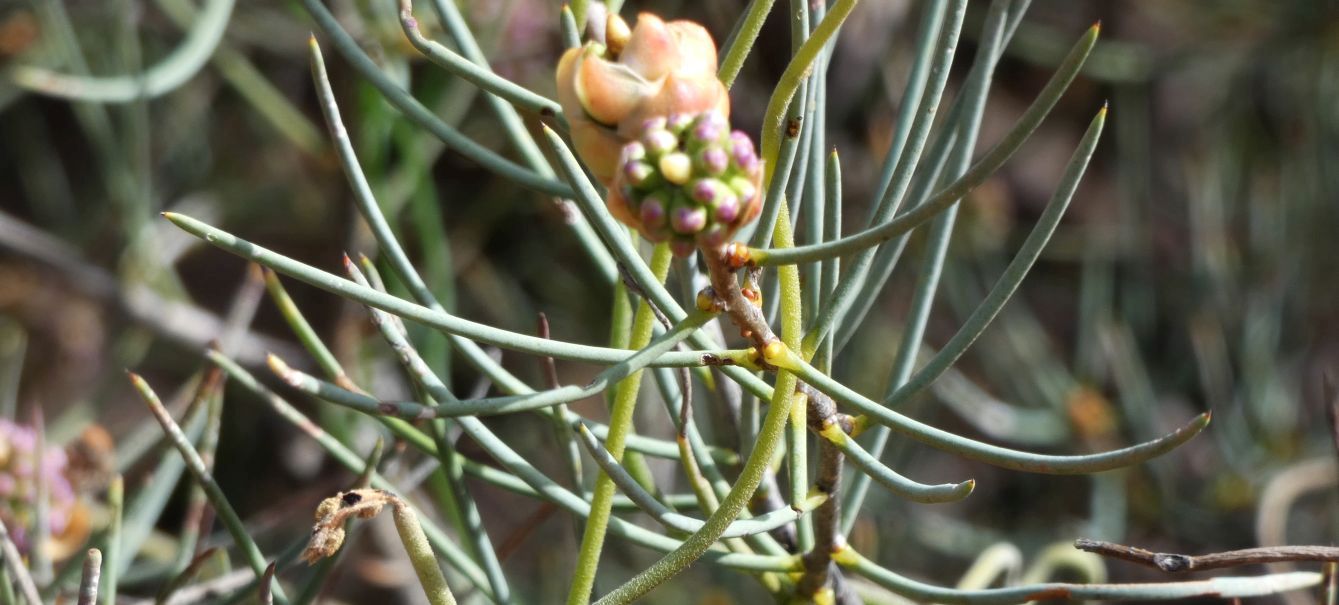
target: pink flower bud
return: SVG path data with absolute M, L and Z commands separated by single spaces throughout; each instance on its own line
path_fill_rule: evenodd
M 706 212 L 701 208 L 680 206 L 675 208 L 672 214 L 671 221 L 672 226 L 675 231 L 682 234 L 693 234 L 701 230 L 705 227 L 707 219 Z
M 624 146 L 621 152 L 619 163 L 623 164 L 633 160 L 640 160 L 645 158 L 647 153 L 645 147 L 641 142 L 633 141 Z
M 691 196 L 695 201 L 711 204 L 716 197 L 719 185 L 714 180 L 704 179 L 699 179 L 692 185 Z
M 666 216 L 664 205 L 658 196 L 653 194 L 644 199 L 641 204 L 639 213 L 642 224 L 651 229 L 657 229 L 664 225 Z
M 733 194 L 726 193 L 720 196 L 720 198 L 714 206 L 714 216 L 717 221 L 723 223 L 731 223 L 739 217 L 739 212 L 740 208 L 739 199 Z
M 753 144 L 747 135 L 737 130 L 730 133 L 731 147 L 731 151 L 734 161 L 739 167 L 747 172 L 752 172 L 758 167 L 758 161 Z
M 654 172 L 653 168 L 648 163 L 637 161 L 632 161 L 624 165 L 624 176 L 628 184 L 637 187 L 642 185 L 647 182 Z
M 659 155 L 674 150 L 678 145 L 678 139 L 669 131 L 665 129 L 656 129 L 645 132 L 642 137 L 645 146 L 649 153 Z
M 702 151 L 699 160 L 699 164 L 704 171 L 714 176 L 720 175 L 725 172 L 729 165 L 729 157 L 724 150 L 716 147 L 711 147 Z

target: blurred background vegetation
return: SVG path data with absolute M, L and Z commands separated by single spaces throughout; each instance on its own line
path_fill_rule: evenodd
M 1213 409 L 1214 423 L 1186 447 L 1145 466 L 1086 478 L 1010 473 L 920 448 L 896 447 L 884 457 L 917 479 L 976 477 L 978 491 L 962 504 L 913 506 L 875 489 L 850 541 L 900 571 L 952 585 L 982 548 L 1007 539 L 1033 561 L 1050 545 L 1086 536 L 1193 554 L 1268 542 L 1330 544 L 1339 536 L 1339 492 L 1321 377 L 1339 366 L 1339 2 L 1328 0 L 1189 2 L 1036 0 L 1001 64 L 982 130 L 981 149 L 998 139 L 1041 86 L 1072 40 L 1098 19 L 1103 37 L 1083 74 L 1033 140 L 965 205 L 926 344 L 942 343 L 970 311 L 1035 220 L 1086 123 L 1103 100 L 1111 101 L 1110 127 L 1068 215 L 1019 295 L 952 374 L 912 405 L 914 416 L 957 432 L 1053 452 L 1094 450 L 1156 437 L 1199 410 Z M 36 93 L 15 75 L 19 65 L 98 75 L 132 74 L 169 54 L 202 7 L 191 0 L 3 0 L 0 4 L 0 287 L 0 414 L 27 424 L 40 409 L 51 443 L 77 445 L 89 424 L 101 425 L 121 453 L 150 418 L 121 373 L 131 367 L 161 385 L 181 385 L 204 365 L 201 354 L 251 287 L 245 264 L 174 229 L 157 214 L 181 210 L 315 266 L 337 272 L 341 252 L 376 254 L 320 123 L 305 52 L 311 21 L 295 1 L 240 0 L 216 52 L 183 86 L 148 101 L 95 103 Z M 369 180 L 429 282 L 462 317 L 532 333 L 538 312 L 547 314 L 556 338 L 604 343 L 612 294 L 563 223 L 568 208 L 484 171 L 406 121 L 336 57 L 329 56 L 333 82 Z M 843 31 L 829 74 L 827 141 L 841 152 L 849 231 L 864 217 L 892 131 L 920 11 L 917 2 L 864 1 Z M 315 503 L 352 480 L 303 436 L 240 388 L 228 387 L 215 474 L 268 553 L 306 535 Z M 513 154 L 474 87 L 430 66 L 404 42 L 391 0 L 332 0 L 330 7 L 382 67 L 449 122 L 486 147 Z M 525 601 L 550 602 L 565 593 L 577 542 L 573 522 L 543 503 L 472 483 L 490 533 Z M 552 68 L 561 50 L 557 1 L 461 2 L 495 70 L 533 90 L 553 95 Z M 361 386 L 390 397 L 404 384 L 359 307 L 298 284 L 288 289 Z M 419 597 L 388 523 L 376 522 L 336 572 L 328 593 L 346 602 L 410 602 Z M 915 277 L 916 262 L 905 262 L 875 305 L 836 375 L 860 391 L 880 393 Z M 790 52 L 781 2 L 732 92 L 735 126 L 756 133 L 767 97 Z M 743 576 L 701 564 L 652 598 L 665 603 L 752 602 L 763 594 Z M 238 359 L 257 367 L 267 349 L 305 359 L 274 306 L 263 300 L 249 329 L 234 339 Z M 560 476 L 548 425 L 513 415 L 489 423 L 541 468 Z M 632 2 L 625 8 L 699 20 L 722 40 L 744 4 L 735 2 Z M 367 450 L 375 437 L 371 428 L 294 395 L 292 401 Z M 181 534 L 190 496 L 184 482 L 155 526 L 162 544 Z M 657 555 L 613 540 L 610 573 L 629 575 Z M 138 565 L 121 592 L 151 596 L 165 579 L 152 565 Z M 521 377 L 543 383 L 537 360 L 506 354 L 503 362 Z M 413 333 L 436 365 L 451 367 L 444 339 Z M 130 494 L 150 480 L 153 458 L 123 469 Z M 387 475 L 413 475 L 417 461 L 390 449 Z M 595 371 L 579 364 L 559 364 L 564 383 L 584 380 Z M 1152 579 L 1154 573 L 1114 563 L 1113 580 Z M 457 366 L 454 386 L 467 393 L 479 377 Z M 964 36 L 978 32 L 985 5 L 974 5 Z M 207 525 L 205 544 L 228 542 L 219 527 Z M 601 418 L 604 403 L 588 400 L 577 411 Z M 919 236 L 911 238 L 908 260 L 918 259 Z M 651 427 L 660 407 L 643 405 Z M 731 446 L 732 432 L 708 437 Z

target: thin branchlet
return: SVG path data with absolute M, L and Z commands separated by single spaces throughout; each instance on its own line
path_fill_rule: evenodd
M 1178 573 L 1270 563 L 1311 561 L 1326 562 L 1339 562 L 1339 547 L 1319 546 L 1271 546 L 1197 555 L 1153 552 L 1137 547 L 1090 539 L 1077 539 L 1074 544 L 1075 548 L 1107 557 L 1119 559 L 1151 567 L 1167 573 Z

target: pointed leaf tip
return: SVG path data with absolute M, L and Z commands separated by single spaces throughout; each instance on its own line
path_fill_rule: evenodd
M 1102 25 L 1102 22 L 1099 18 L 1091 27 L 1091 28 L 1095 34 L 1100 34 L 1101 29 Z
M 300 377 L 296 376 L 293 369 L 279 357 L 272 353 L 267 353 L 266 360 L 266 364 L 270 371 L 283 380 L 292 386 L 297 387 L 301 382 Z

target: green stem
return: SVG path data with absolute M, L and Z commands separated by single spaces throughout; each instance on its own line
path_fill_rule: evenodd
M 536 355 L 601 363 L 618 364 L 630 358 L 628 351 L 549 340 L 505 330 L 459 318 L 441 309 L 424 307 L 320 270 L 259 246 L 187 216 L 165 211 L 163 216 L 181 228 L 216 246 L 334 294 L 443 331 L 504 348 L 528 352 Z M 722 351 L 672 351 L 658 357 L 653 366 L 702 366 L 703 353 L 728 354 Z M 680 309 L 679 318 L 686 315 Z
M 1100 34 L 1100 25 L 1093 25 L 1075 46 L 1044 89 L 1007 135 L 970 168 L 961 178 L 932 196 L 929 200 L 889 221 L 880 223 L 856 234 L 821 244 L 800 247 L 783 252 L 755 251 L 753 262 L 763 266 L 806 262 L 844 256 L 867 249 L 915 228 L 957 202 L 992 175 L 1027 139 L 1045 117 L 1077 74 Z
M 285 400 L 263 385 L 253 376 L 233 361 L 216 351 L 210 351 L 205 354 L 209 360 L 219 366 L 238 384 L 255 394 L 281 416 L 317 443 L 337 462 L 352 472 L 366 472 L 367 463 L 333 436 L 322 429 Z M 430 542 L 447 562 L 453 566 L 490 600 L 497 601 L 484 573 L 442 529 L 428 521 L 425 530 L 428 534 Z M 393 489 L 395 485 L 374 470 L 370 476 L 370 487 L 386 490 Z M 426 452 L 435 455 L 435 446 L 425 434 L 426 445 L 434 448 Z
M 105 549 L 105 561 L 106 567 L 109 571 L 117 569 L 121 557 L 120 544 L 124 496 L 124 483 L 122 477 L 117 474 L 112 480 L 107 492 L 108 503 L 111 515 L 109 524 Z M 118 580 L 117 573 L 108 573 L 103 583 L 100 596 L 104 605 L 114 605 L 116 601 Z
M 575 17 L 569 5 L 565 5 L 561 7 L 560 18 L 560 28 L 561 36 L 567 48 L 575 48 L 581 46 L 580 36 L 580 32 L 577 27 Z
M 264 576 L 267 564 L 263 555 L 234 509 L 207 469 L 202 459 L 164 407 L 156 394 L 143 378 L 136 374 L 128 373 L 133 385 L 147 405 L 155 418 L 163 428 L 170 441 L 182 457 L 196 480 L 205 491 L 218 517 L 222 521 L 258 579 Z M 289 603 L 277 581 L 273 587 L 276 601 L 284 604 Z M 109 552 L 105 557 L 107 568 L 114 568 L 115 556 Z M 107 594 L 111 594 L 111 579 L 109 577 Z
M 586 29 L 586 25 L 589 0 L 571 0 L 567 5 L 570 10 L 573 17 L 573 21 L 576 26 L 576 32 L 579 39 Z
M 452 74 L 468 81 L 483 90 L 535 114 L 550 113 L 562 121 L 562 108 L 558 103 L 499 76 L 490 69 L 480 66 L 443 45 L 424 37 L 414 16 L 411 0 L 400 0 L 400 20 L 404 33 L 414 47 L 432 61 Z
M 349 62 L 352 67 L 382 93 L 383 97 L 413 122 L 440 139 L 449 147 L 510 181 L 546 194 L 568 197 L 572 192 L 567 185 L 516 164 L 474 141 L 446 123 L 382 71 L 319 0 L 303 0 L 303 4 L 321 29 L 327 33 L 335 47 Z
M 761 427 L 758 440 L 737 480 L 719 508 L 707 520 L 702 528 L 687 538 L 682 545 L 614 591 L 598 601 L 596 605 L 609 605 L 629 603 L 681 572 L 699 558 L 724 532 L 747 505 L 769 465 L 775 451 L 784 437 L 784 430 L 791 412 L 797 380 L 792 372 L 783 369 L 778 371 L 770 407 Z M 798 350 L 802 333 L 802 305 L 797 268 L 792 265 L 778 268 L 781 302 L 782 343 L 793 350 Z M 773 237 L 777 249 L 794 245 L 788 213 L 782 212 L 778 218 Z
M 529 463 L 488 429 L 478 418 L 467 416 L 459 419 L 461 429 L 496 460 L 528 485 L 538 494 L 580 517 L 589 517 L 591 507 L 588 501 L 557 484 Z M 434 398 L 442 401 L 457 402 L 455 398 L 398 331 L 390 327 L 391 317 L 383 312 L 373 311 L 374 321 L 379 324 L 382 334 L 397 352 L 406 368 Z M 707 556 L 720 565 L 753 571 L 791 571 L 799 564 L 796 556 L 761 556 L 757 555 L 713 552 Z M 649 547 L 669 551 L 677 548 L 683 543 L 617 518 L 611 518 L 609 525 L 610 533 L 623 536 Z M 348 393 L 353 397 L 366 400 L 358 407 L 366 407 L 369 402 L 376 402 L 371 397 L 355 393 Z M 352 272 L 356 279 L 362 279 L 356 268 Z
M 776 0 L 753 0 L 750 4 L 735 37 L 725 52 L 718 71 L 718 78 L 727 88 L 731 87 L 751 50 L 773 5 Z
M 602 469 L 597 478 L 591 504 L 591 510 L 584 532 L 573 582 L 567 601 L 569 605 L 580 605 L 588 602 L 592 591 L 610 515 L 615 486 L 611 478 Z M 633 415 L 640 387 L 642 374 L 639 369 L 620 381 L 616 388 L 605 446 L 615 460 L 621 460 L 624 453 L 626 437 L 631 432 Z M 629 347 L 633 349 L 641 349 L 649 343 L 656 318 L 647 300 L 641 300 L 634 317 Z M 655 249 L 651 263 L 652 272 L 659 281 L 663 282 L 667 275 L 672 255 L 667 244 L 658 244 Z
M 489 94 L 483 96 L 484 101 L 493 111 L 510 141 L 520 155 L 531 168 L 545 178 L 554 176 L 553 170 L 516 108 L 498 96 Z M 492 68 L 469 26 L 453 0 L 434 0 L 433 4 L 445 30 L 464 56 L 483 69 L 492 72 Z M 609 282 L 617 281 L 616 265 L 590 225 L 584 218 L 577 217 L 567 222 L 577 239 L 605 280 Z
M 101 77 L 59 73 L 35 66 L 16 66 L 10 75 L 13 82 L 28 90 L 47 95 L 83 101 L 109 103 L 123 103 L 156 97 L 172 91 L 192 78 L 211 57 L 222 38 L 231 15 L 235 0 L 213 0 L 206 5 L 182 43 L 160 62 L 138 73 Z
M 669 530 L 690 533 L 701 528 L 704 522 L 688 515 L 676 513 L 639 485 L 628 469 L 614 460 L 610 453 L 603 449 L 584 423 L 577 425 L 581 442 L 595 461 L 610 477 L 618 488 L 624 491 L 635 506 L 648 514 Z M 783 525 L 792 523 L 806 513 L 814 509 L 828 498 L 824 493 L 808 496 L 791 507 L 784 507 L 750 519 L 737 520 L 722 534 L 721 538 L 728 539 L 765 533 Z M 716 506 L 704 507 L 708 515 L 715 510 Z M 753 552 L 745 546 L 737 552 Z M 715 502 L 714 494 L 710 497 Z
M 814 30 L 811 36 L 796 51 L 790 63 L 778 82 L 766 110 L 761 135 L 762 158 L 769 171 L 774 166 L 780 147 L 780 137 L 784 134 L 783 119 L 784 113 L 796 91 L 814 66 L 819 55 L 845 19 L 854 8 L 859 0 L 839 0 Z M 773 236 L 774 241 L 781 229 L 779 222 Z
M 397 499 L 393 507 L 393 517 L 397 531 L 408 554 L 415 571 L 431 605 L 455 605 L 456 601 L 448 586 L 422 528 L 412 508 Z

